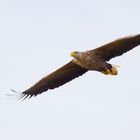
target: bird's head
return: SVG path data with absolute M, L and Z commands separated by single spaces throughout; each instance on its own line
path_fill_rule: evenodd
M 80 54 L 80 52 L 76 51 L 73 52 L 72 53 L 71 51 L 70 56 L 75 58 L 79 56 Z

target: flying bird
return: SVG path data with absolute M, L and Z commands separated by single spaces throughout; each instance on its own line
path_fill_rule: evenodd
M 65 84 L 74 79 L 82 75 L 88 71 L 91 70 L 100 72 L 106 75 L 117 75 L 118 73 L 117 66 L 108 63 L 109 60 L 113 58 L 121 55 L 134 48 L 139 45 L 140 45 L 140 34 L 138 34 L 138 35 L 121 38 L 109 43 L 95 49 L 82 52 L 77 51 L 73 52 L 70 53 L 70 54 L 73 58 L 73 59 L 62 67 L 43 78 L 31 87 L 23 92 L 22 93 L 22 97 L 25 98 L 35 96 L 49 90 L 50 89 L 54 89 Z

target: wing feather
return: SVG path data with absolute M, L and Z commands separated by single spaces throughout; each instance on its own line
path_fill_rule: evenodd
M 26 96 L 22 96 L 25 97 L 25 98 L 29 96 L 30 97 L 35 96 L 50 89 L 53 89 L 63 85 L 68 82 L 74 79 L 75 78 L 80 76 L 86 72 L 88 71 L 72 61 L 68 63 L 54 72 L 43 78 L 30 88 L 23 92 L 22 94 Z
M 125 53 L 130 50 L 139 45 L 140 45 L 140 34 L 133 36 L 131 36 L 119 39 L 107 44 L 100 47 L 94 50 L 95 51 L 95 55 L 96 54 L 107 61 L 108 61 L 114 57 L 122 55 L 124 53 Z

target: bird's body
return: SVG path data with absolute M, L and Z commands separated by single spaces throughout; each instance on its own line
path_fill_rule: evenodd
M 73 62 L 88 70 L 98 71 L 103 73 L 106 74 L 116 75 L 117 74 L 117 70 L 115 73 L 114 71 L 112 72 L 113 69 L 111 69 L 116 67 L 108 63 L 101 58 L 100 58 L 93 53 L 95 52 L 91 53 L 89 52 L 91 51 L 87 51 L 85 52 L 79 52 L 71 53 L 71 56 L 74 57 Z
M 119 56 L 128 51 L 139 45 L 140 45 L 140 34 L 138 34 L 138 35 L 121 38 L 110 43 L 104 45 L 96 49 L 83 52 L 72 52 L 71 55 L 73 58 L 74 59 L 62 67 L 50 74 L 45 77 L 38 82 L 30 88 L 23 92 L 22 94 L 25 98 L 29 96 L 30 97 L 35 96 L 41 93 L 50 89 L 53 89 L 58 87 L 61 86 L 77 77 L 78 77 L 90 70 L 97 71 L 107 75 L 116 75 L 118 74 L 117 67 L 108 63 L 109 60 L 117 56 Z

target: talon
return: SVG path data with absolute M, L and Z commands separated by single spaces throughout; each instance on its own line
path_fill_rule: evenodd
M 107 69 L 105 70 L 103 70 L 102 73 L 106 75 L 111 74 L 111 70 Z
M 113 64 L 111 69 L 106 69 L 102 71 L 103 74 L 108 75 L 117 75 L 118 73 L 117 67 L 119 66 L 115 66 Z

